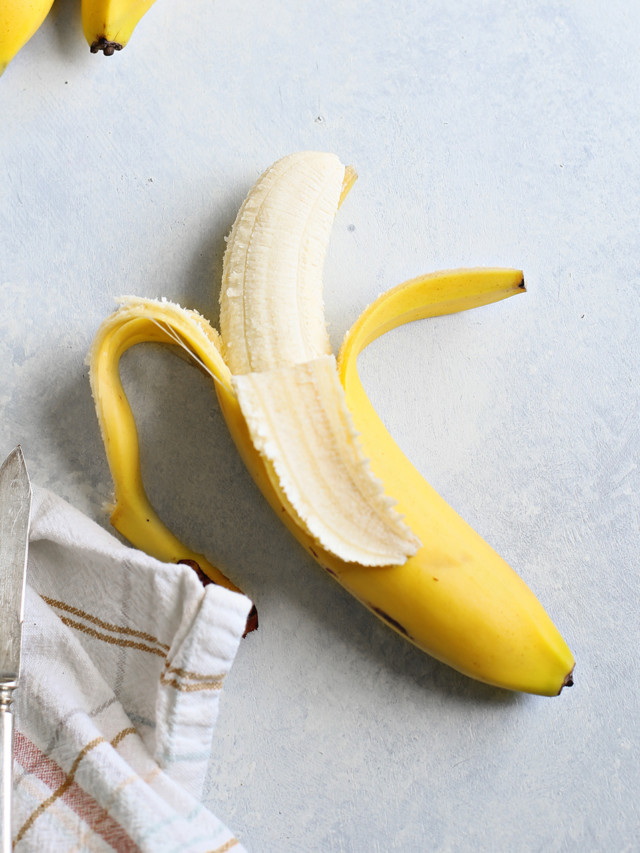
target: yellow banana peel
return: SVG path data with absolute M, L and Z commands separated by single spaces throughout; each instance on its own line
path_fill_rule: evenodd
M 156 0 L 82 0 L 81 11 L 83 31 L 92 53 L 103 52 L 106 56 L 122 50 L 128 43 L 138 23 L 151 7 Z M 0 76 L 14 57 L 39 28 L 47 16 L 53 4 L 53 0 L 3 0 L 0 4 Z
M 53 4 L 53 0 L 3 0 L 0 4 L 0 77 L 7 66 L 21 49 L 37 31 L 46 18 Z
M 278 161 L 258 181 L 238 214 L 225 255 L 221 296 L 221 335 L 200 315 L 169 302 L 128 297 L 100 327 L 89 354 L 91 386 L 115 489 L 112 524 L 134 545 L 165 561 L 192 560 L 217 583 L 236 588 L 214 565 L 182 544 L 155 514 L 141 480 L 136 426 L 119 378 L 118 360 L 130 346 L 148 341 L 177 345 L 213 378 L 221 410 L 241 457 L 266 499 L 296 538 L 327 572 L 384 622 L 421 649 L 472 678 L 507 689 L 554 696 L 571 683 L 574 663 L 570 650 L 537 598 L 501 557 L 435 492 L 400 451 L 372 407 L 357 374 L 357 356 L 373 339 L 406 322 L 483 306 L 525 291 L 522 272 L 509 269 L 477 269 L 440 272 L 413 279 L 382 294 L 364 311 L 347 335 L 335 363 L 322 329 L 321 268 L 332 219 L 356 176 L 333 156 L 304 151 Z
M 138 23 L 151 7 L 156 0 L 82 0 L 81 9 L 83 32 L 93 54 L 101 51 L 108 56 L 123 49 L 128 43 Z

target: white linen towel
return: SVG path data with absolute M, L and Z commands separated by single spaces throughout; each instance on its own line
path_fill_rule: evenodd
M 223 682 L 233 662 L 251 606 L 250 599 L 212 584 L 204 586 L 188 566 L 165 564 L 129 547 L 51 492 L 34 487 L 25 609 L 21 679 L 14 702 L 15 730 L 13 839 L 15 851 L 142 851 L 186 853 L 244 851 L 240 841 L 200 801 Z

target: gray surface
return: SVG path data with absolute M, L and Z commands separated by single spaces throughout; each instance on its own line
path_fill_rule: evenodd
M 365 385 L 397 440 L 436 488 L 513 564 L 541 598 L 576 654 L 576 686 L 556 700 L 508 694 L 470 682 L 410 647 L 379 623 L 315 567 L 277 522 L 241 467 L 205 378 L 166 351 L 133 351 L 123 370 L 141 427 L 147 486 L 160 512 L 182 536 L 220 562 L 258 603 L 262 628 L 243 644 L 224 693 L 208 788 L 208 801 L 254 853 L 261 851 L 632 851 L 638 849 L 638 538 L 639 204 L 640 66 L 638 5 L 626 3 L 459 2 L 189 3 L 158 0 L 124 51 L 113 57 L 91 56 L 82 38 L 77 2 L 57 0 L 49 19 L 0 80 L 0 457 L 22 442 L 32 477 L 102 522 L 111 486 L 90 396 L 84 358 L 95 330 L 121 293 L 168 297 L 217 319 L 217 290 L 225 235 L 248 188 L 267 164 L 302 147 L 332 150 L 361 174 L 337 220 L 326 268 L 326 306 L 335 346 L 363 307 L 383 289 L 422 272 L 461 266 L 514 265 L 525 271 L 528 294 L 469 314 L 414 324 L 377 341 L 361 360 Z

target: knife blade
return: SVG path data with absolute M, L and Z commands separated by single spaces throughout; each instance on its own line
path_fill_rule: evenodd
M 31 503 L 31 487 L 22 450 L 18 445 L 0 467 L 0 840 L 2 853 L 8 853 L 12 850 L 11 827 L 11 809 L 13 754 L 13 715 L 12 711 L 13 693 L 19 683 L 23 619 Z

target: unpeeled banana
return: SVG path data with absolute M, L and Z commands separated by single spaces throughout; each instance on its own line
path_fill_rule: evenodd
M 92 53 L 102 52 L 106 55 L 110 55 L 126 46 L 136 26 L 156 0 L 82 0 L 81 10 L 83 31 Z M 47 16 L 53 4 L 53 0 L 3 0 L 0 4 L 0 77 L 9 63 L 39 28 Z
M 423 650 L 473 678 L 508 689 L 554 696 L 572 682 L 573 656 L 538 600 L 513 570 L 491 549 L 419 475 L 391 438 L 369 402 L 357 375 L 357 356 L 374 338 L 407 321 L 481 306 L 525 291 L 520 270 L 460 270 L 419 277 L 386 292 L 369 306 L 347 334 L 336 361 L 330 351 L 322 300 L 322 267 L 333 218 L 356 175 L 331 154 L 304 152 L 283 158 L 266 171 L 246 198 L 229 237 L 223 265 L 219 334 L 201 316 L 168 302 L 129 298 L 100 326 L 89 356 L 92 391 L 116 489 L 112 523 L 135 545 L 165 560 L 193 559 L 217 582 L 233 585 L 216 567 L 181 544 L 153 512 L 141 480 L 135 424 L 118 375 L 119 358 L 128 347 L 146 340 L 177 344 L 213 377 L 221 409 L 243 460 L 270 504 L 316 561 L 384 622 Z
M 122 50 L 128 43 L 136 26 L 156 0 L 82 0 L 82 23 L 84 34 L 92 53 L 97 53 L 101 51 L 106 55 L 113 55 L 114 52 Z
M 37 31 L 47 16 L 54 0 L 3 0 L 0 4 L 0 77 L 7 66 L 21 49 Z

